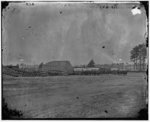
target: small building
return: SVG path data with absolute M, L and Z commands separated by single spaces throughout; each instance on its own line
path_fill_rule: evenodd
M 43 64 L 41 69 L 43 72 L 47 72 L 57 74 L 61 74 L 66 75 L 74 73 L 73 72 L 73 68 L 70 62 L 68 61 L 52 61 L 50 62 L 49 62 L 45 64 Z
M 79 68 L 74 68 L 74 71 L 99 71 L 99 68 L 95 67 L 91 67 L 81 68 L 77 67 Z
M 114 68 L 111 68 L 111 71 L 118 71 L 120 69 L 116 68 L 112 67 Z
M 134 64 L 129 64 L 125 65 L 125 70 L 130 71 L 136 71 Z
M 22 69 L 26 68 L 26 64 L 22 63 L 20 65 L 19 63 L 19 68 Z
M 37 71 L 39 66 L 37 65 L 28 65 L 26 64 L 23 63 L 19 64 L 19 69 L 22 69 L 28 71 Z
M 100 71 L 110 71 L 111 69 L 111 64 L 98 64 L 94 66 L 97 67 L 98 67 Z
M 125 70 L 124 63 L 113 63 L 111 66 L 111 70 L 114 71 L 119 70 L 120 71 L 124 71 Z

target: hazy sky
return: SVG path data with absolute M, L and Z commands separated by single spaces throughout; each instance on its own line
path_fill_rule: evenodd
M 134 4 L 120 4 L 117 9 L 112 9 L 110 3 L 108 9 L 100 7 L 107 5 L 101 4 L 93 4 L 85 3 L 87 4 L 75 3 L 70 4 L 52 3 L 53 2 L 45 3 L 39 3 L 37 2 L 32 5 L 25 3 L 11 3 L 3 12 L 2 24 L 3 28 L 2 38 L 3 50 L 3 63 L 6 64 L 14 63 L 14 64 L 22 62 L 30 64 L 38 64 L 42 62 L 46 62 L 56 60 L 69 60 L 73 65 L 82 64 L 87 64 L 92 58 L 98 64 L 111 63 L 121 61 L 129 61 L 130 54 L 130 50 L 136 45 L 145 41 L 144 37 L 146 30 L 146 16 L 144 8 L 140 8 L 141 14 L 132 15 L 131 9 Z

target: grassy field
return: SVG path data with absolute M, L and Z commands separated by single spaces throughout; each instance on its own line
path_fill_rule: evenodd
M 138 113 L 145 105 L 146 80 L 144 78 L 144 74 L 140 73 L 130 73 L 127 75 L 111 75 L 89 76 L 63 76 L 41 77 L 11 77 L 3 76 L 3 96 L 8 104 L 10 108 L 20 110 L 23 112 L 24 118 L 71 118 L 69 117 L 78 118 L 124 118 L 137 117 Z

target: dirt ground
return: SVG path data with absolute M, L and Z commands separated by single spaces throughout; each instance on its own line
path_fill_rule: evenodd
M 6 77 L 8 76 L 3 77 L 3 96 L 6 100 L 10 108 L 20 110 L 23 112 L 24 118 L 130 118 L 134 118 L 138 116 L 138 112 L 145 106 L 146 102 L 146 96 L 147 86 L 146 88 L 147 81 L 143 78 L 145 78 L 145 74 L 139 73 L 128 73 L 128 75 L 111 75 L 89 76 L 63 76 L 41 77 L 30 78 L 28 77 Z

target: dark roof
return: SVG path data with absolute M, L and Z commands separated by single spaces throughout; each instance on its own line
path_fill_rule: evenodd
M 53 61 L 49 62 L 43 65 L 42 69 L 45 71 L 57 71 L 68 72 L 72 72 L 73 70 L 73 68 L 70 62 L 68 61 Z

